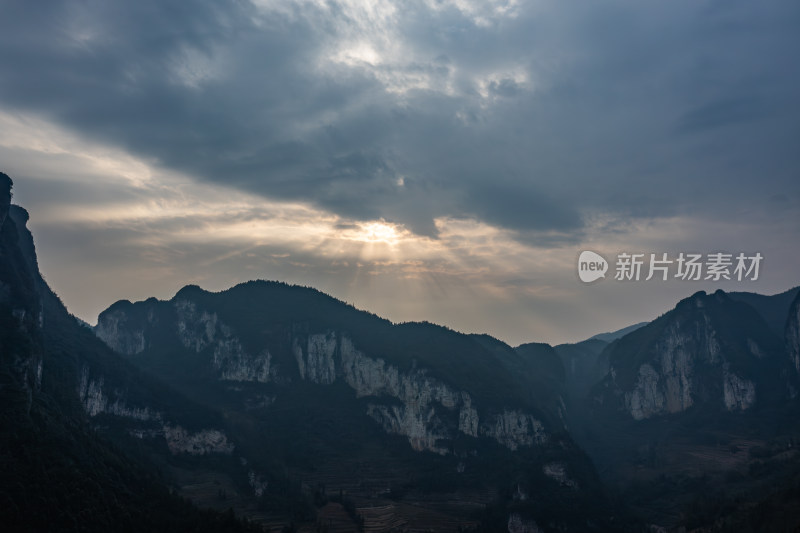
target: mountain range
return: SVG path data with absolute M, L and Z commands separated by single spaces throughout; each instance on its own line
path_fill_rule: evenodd
M 274 281 L 250 281 L 217 293 L 189 284 L 168 300 L 119 301 L 104 310 L 93 328 L 71 315 L 40 275 L 26 210 L 11 204 L 11 179 L 0 173 L 0 369 L 3 523 L 17 530 L 148 531 L 678 531 L 789 531 L 800 524 L 800 424 L 800 287 L 770 297 L 751 293 L 697 292 L 654 320 L 572 344 L 527 343 L 515 348 L 487 335 L 464 334 L 426 322 L 396 324 L 315 290 Z

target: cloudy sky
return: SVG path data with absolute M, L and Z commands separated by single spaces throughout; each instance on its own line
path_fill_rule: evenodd
M 136 0 L 52 0 L 45 2 L 2 0 L 0 4 L 0 169 L 15 179 L 15 201 L 29 209 L 43 274 L 73 313 L 94 324 L 97 313 L 118 299 L 168 298 L 188 282 L 216 291 L 252 278 L 275 279 L 314 287 L 396 321 L 429 320 L 463 331 L 490 333 L 510 343 L 571 341 L 653 318 L 696 290 L 749 290 L 772 294 L 800 284 L 800 4 L 795 0 L 556 1 L 492 0 Z M 662 280 L 620 282 L 612 279 L 616 254 L 623 252 L 763 254 L 758 281 Z M 578 279 L 575 262 L 584 248 L 603 253 L 612 263 L 608 278 L 588 285 Z

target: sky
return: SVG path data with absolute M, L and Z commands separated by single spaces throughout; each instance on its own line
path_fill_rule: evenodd
M 211 0 L 50 0 L 43 2 L 0 0 L 0 169 L 15 179 L 14 201 L 28 209 L 43 275 L 73 313 L 94 324 L 98 313 L 119 299 L 169 298 L 190 282 L 215 292 L 254 278 L 310 286 L 397 322 L 427 320 L 461 331 L 488 333 L 514 345 L 526 342 L 572 342 L 658 316 L 697 290 L 742 290 L 773 294 L 800 285 L 800 6 L 796 0 L 554 1 L 490 0 Z M 673 260 L 681 253 L 762 255 L 758 279 L 686 280 L 674 277 L 633 280 L 614 280 L 619 253 L 666 254 Z M 577 259 L 583 249 L 600 253 L 610 263 L 606 278 L 587 284 L 578 279 Z

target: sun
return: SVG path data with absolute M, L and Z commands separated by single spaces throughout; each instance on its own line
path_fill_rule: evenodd
M 384 222 L 372 222 L 361 224 L 356 236 L 356 240 L 372 243 L 384 243 L 392 245 L 396 244 L 400 241 L 400 236 L 395 226 Z

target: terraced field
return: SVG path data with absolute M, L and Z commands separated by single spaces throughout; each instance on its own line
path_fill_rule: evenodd
M 302 480 L 303 489 L 309 493 L 322 490 L 330 497 L 343 497 L 354 504 L 356 513 L 363 521 L 363 531 L 367 533 L 442 531 L 455 533 L 473 528 L 478 524 L 469 518 L 498 496 L 495 491 L 489 490 L 426 494 L 414 491 L 392 498 L 393 492 L 407 485 L 411 478 L 406 458 L 387 455 L 384 449 L 376 446 L 358 459 L 343 458 L 339 461 L 331 461 L 314 468 L 313 472 L 294 470 L 291 474 Z M 223 511 L 232 508 L 236 514 L 263 525 L 267 531 L 278 532 L 293 522 L 290 517 L 271 514 L 258 510 L 256 500 L 248 491 L 237 486 L 229 476 L 215 471 L 194 471 L 174 467 L 170 473 L 180 487 L 181 494 L 198 505 Z M 295 523 L 300 532 L 358 533 L 359 525 L 340 503 L 329 502 L 317 510 L 316 522 Z M 365 456 L 373 460 L 362 460 Z
M 299 533 L 317 533 L 323 531 L 329 533 L 359 533 L 359 526 L 350 516 L 341 504 L 330 502 L 318 510 L 316 524 L 312 525 L 308 525 L 298 528 Z

